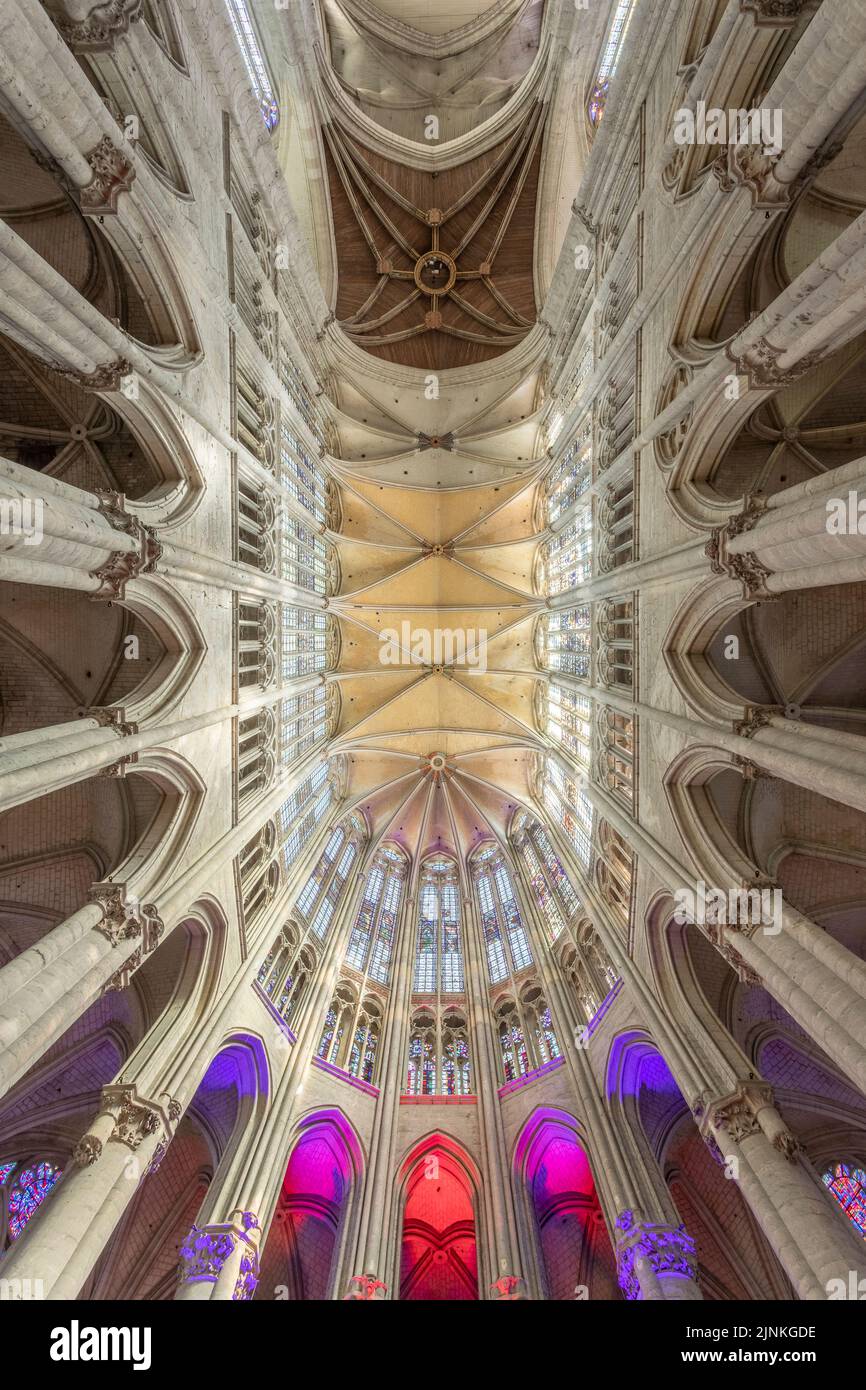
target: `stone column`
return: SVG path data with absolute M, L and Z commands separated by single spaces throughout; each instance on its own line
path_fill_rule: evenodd
M 172 1137 L 182 1107 L 168 1095 L 151 1100 L 139 1096 L 134 1086 L 119 1084 L 103 1088 L 101 1110 L 74 1150 L 73 1163 L 50 1198 L 41 1206 L 3 1260 L 3 1275 L 12 1280 L 40 1280 L 47 1300 L 74 1300 L 139 1188 L 139 1184 L 158 1163 Z
M 695 1109 L 696 1121 L 716 1160 L 730 1168 L 749 1207 L 801 1298 L 820 1300 L 828 1297 L 830 1280 L 841 1278 L 847 1287 L 850 1271 L 855 1270 L 859 1280 L 866 1275 L 866 1249 L 840 1213 L 836 1212 L 816 1176 L 801 1158 L 801 1146 L 788 1130 L 773 1103 L 771 1087 L 759 1082 L 741 1082 L 733 1093 L 722 1097 L 702 1097 Z
M 97 598 L 115 599 L 121 597 L 127 580 L 152 570 L 161 551 L 152 530 L 127 511 L 121 494 L 89 492 L 0 458 L 0 500 L 10 521 L 0 563 L 0 578 L 16 582 L 75 589 Z
M 386 1041 L 378 1085 L 380 1090 L 370 1144 L 369 1170 L 365 1190 L 355 1268 L 363 1272 L 352 1277 L 349 1292 L 356 1298 L 358 1279 L 387 1284 L 392 1275 L 388 1265 L 389 1260 L 394 1147 L 408 1034 L 408 1001 L 411 982 L 414 933 L 413 922 L 416 901 L 407 886 L 401 909 L 393 956 L 390 1004 Z M 374 1297 L 386 1297 L 384 1293 L 376 1293 Z M 395 1259 L 393 1269 L 399 1268 Z
M 497 1300 L 505 1296 L 502 1291 L 503 1280 L 508 1285 L 508 1298 L 527 1298 L 522 1270 L 506 1143 L 498 1092 L 500 1083 L 492 1032 L 492 1022 L 486 984 L 488 976 L 480 922 L 474 892 L 463 897 L 463 948 L 472 1022 L 472 1064 L 474 1068 L 481 1134 L 485 1159 L 489 1213 L 489 1229 L 488 1234 L 490 1262 L 495 1277 L 488 1296 Z
M 166 927 L 154 904 L 141 904 L 129 896 L 124 883 L 105 882 L 92 885 L 92 900 L 0 971 L 0 1095 L 10 1088 L 101 993 L 126 987 L 131 975 L 159 943 Z

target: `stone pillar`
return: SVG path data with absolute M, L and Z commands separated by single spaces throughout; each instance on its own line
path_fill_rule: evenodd
M 91 901 L 0 971 L 0 1095 L 10 1088 L 101 993 L 126 987 L 133 972 L 159 944 L 165 925 L 154 904 L 141 904 L 129 897 L 124 883 L 102 882 L 91 887 Z
M 381 1277 L 388 1272 L 395 1135 L 398 1117 L 408 1031 L 408 1002 L 411 980 L 414 933 L 412 927 L 416 900 L 407 887 L 402 905 L 394 949 L 389 1013 L 385 1046 L 379 1082 L 380 1093 L 370 1144 L 369 1170 L 365 1190 L 356 1268 L 366 1272 L 353 1278 L 367 1281 L 372 1279 L 384 1288 L 385 1282 Z M 363 1297 L 386 1297 L 385 1292 Z M 392 1267 L 399 1269 L 396 1256 Z
M 744 1198 L 801 1298 L 818 1300 L 827 1298 L 829 1281 L 840 1277 L 847 1287 L 850 1271 L 855 1271 L 859 1280 L 866 1275 L 866 1248 L 831 1201 L 801 1156 L 801 1146 L 788 1130 L 773 1103 L 771 1087 L 759 1082 L 741 1082 L 730 1095 L 714 1098 L 702 1097 L 695 1109 L 696 1121 L 716 1160 L 730 1168 Z
M 73 1151 L 73 1163 L 52 1195 L 39 1209 L 3 1260 L 4 1279 L 41 1281 L 46 1299 L 56 1300 L 75 1299 L 145 1177 L 158 1164 L 173 1135 L 182 1107 L 168 1095 L 151 1100 L 139 1096 L 133 1085 L 120 1084 L 104 1087 L 100 1112 Z
M 490 1285 L 489 1298 L 502 1298 L 501 1286 L 515 1284 L 525 1292 L 504 1129 L 498 1092 L 500 1084 L 487 989 L 487 967 L 475 895 L 471 891 L 463 900 L 463 945 L 472 1023 L 472 1064 L 474 1069 L 482 1143 L 484 1147 L 489 1213 L 490 1266 L 497 1278 Z
M 0 562 L 0 578 L 16 582 L 80 590 L 96 598 L 121 599 L 126 581 L 154 568 L 161 549 L 151 529 L 125 510 L 124 497 L 115 493 L 94 494 L 0 458 L 0 501 L 14 525 L 10 525 Z

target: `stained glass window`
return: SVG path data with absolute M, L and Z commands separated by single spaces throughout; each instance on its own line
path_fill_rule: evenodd
M 553 523 L 583 495 L 592 484 L 592 428 L 591 417 L 587 417 L 554 467 L 546 483 L 547 510 L 548 524 Z
M 12 1240 L 16 1240 L 32 1216 L 62 1176 L 62 1172 L 45 1161 L 36 1165 L 22 1169 L 13 1182 L 10 1191 L 8 1207 L 9 1213 L 9 1229 Z
M 327 687 L 320 685 L 314 689 L 282 700 L 279 707 L 279 745 L 280 761 L 284 768 L 299 762 L 302 755 L 324 739 L 327 733 L 329 704 Z
M 270 132 L 275 128 L 279 120 L 279 108 L 254 26 L 245 0 L 226 0 L 229 17 L 243 57 L 253 93 L 258 100 L 264 122 Z
M 533 963 L 532 957 L 510 871 L 501 850 L 495 846 L 482 851 L 476 856 L 473 867 L 473 876 L 480 909 L 482 931 L 486 948 L 490 981 L 495 983 Z
M 561 672 L 581 678 L 588 678 L 591 670 L 592 637 L 590 605 L 586 604 L 570 608 L 553 611 L 544 616 L 540 633 L 540 649 L 539 654 L 543 667 L 552 672 Z
M 592 577 L 592 507 L 586 506 L 576 515 L 574 519 L 552 538 L 542 545 L 542 589 L 547 596 L 554 596 L 569 591 L 586 582 Z
M 328 617 L 322 610 L 314 610 L 281 604 L 281 672 L 284 682 L 293 678 L 324 671 L 327 659 L 327 639 Z
M 437 858 L 426 862 L 422 869 L 419 899 L 419 913 L 413 993 L 462 993 L 464 986 L 463 962 L 460 935 L 460 906 L 459 883 L 456 865 L 448 859 Z
M 17 1163 L 13 1161 L 8 1163 L 0 1164 L 0 1186 L 4 1186 L 9 1176 L 17 1168 Z
M 590 123 L 597 128 L 603 116 L 611 80 L 615 74 L 628 27 L 633 11 L 635 0 L 618 0 L 589 99 L 587 109 Z
M 547 732 L 551 739 L 561 744 L 576 762 L 588 769 L 590 765 L 592 702 L 590 698 L 551 681 L 547 688 Z
M 320 464 L 311 458 L 286 421 L 281 421 L 280 480 L 285 488 L 320 522 L 326 519 L 326 475 Z
M 346 956 L 346 964 L 360 971 L 367 969 L 371 979 L 387 985 L 390 971 L 390 962 L 403 887 L 404 862 L 400 854 L 384 847 L 378 851 L 369 874 L 364 896 L 352 930 Z
M 824 1173 L 822 1179 L 828 1190 L 841 1207 L 859 1234 L 866 1239 L 866 1172 L 860 1168 L 852 1168 L 843 1163 L 838 1163 Z
M 317 1051 L 318 1057 L 328 1060 L 335 1038 L 335 1032 L 337 1020 L 337 1013 L 331 1008 L 326 1015 L 324 1028 Z M 336 1041 L 339 1042 L 339 1034 Z
M 281 558 L 281 577 L 303 589 L 323 596 L 327 591 L 329 543 L 318 533 L 296 518 L 286 515 L 282 521 L 280 550 Z
M 580 788 L 575 778 L 565 773 L 551 756 L 547 758 L 544 785 L 544 802 L 549 812 L 565 833 L 574 846 L 581 863 L 588 869 L 591 857 L 591 843 L 594 809 L 584 790 Z

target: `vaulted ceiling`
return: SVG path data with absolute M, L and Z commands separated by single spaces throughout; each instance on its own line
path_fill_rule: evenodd
M 545 603 L 532 594 L 532 570 L 536 547 L 532 510 L 534 487 L 523 480 L 427 495 L 421 510 L 417 490 L 353 479 L 343 491 L 342 592 L 331 604 L 341 629 L 341 721 L 333 747 L 348 754 L 350 797 L 363 808 L 374 833 L 398 840 L 412 851 L 449 850 L 460 857 L 481 839 L 505 834 L 514 808 L 525 802 L 534 755 L 541 746 L 532 714 L 538 680 L 532 653 L 532 622 Z
M 534 236 L 538 183 L 547 108 L 540 91 L 519 91 L 538 53 L 544 0 L 502 0 L 455 30 L 438 36 L 423 32 L 361 0 L 325 0 L 322 9 L 326 52 L 321 53 L 318 97 L 337 263 L 336 317 L 346 335 L 376 357 L 431 371 L 488 361 L 520 342 L 535 321 Z M 503 114 L 509 102 L 513 109 L 497 138 L 473 142 L 472 131 Z
M 535 621 L 547 604 L 534 592 L 533 573 L 539 542 L 538 488 L 550 464 L 544 429 L 547 330 L 538 320 L 538 191 L 548 165 L 555 205 L 577 186 L 565 134 L 575 95 L 561 34 L 575 22 L 561 0 L 457 0 L 441 7 L 418 0 L 321 0 L 292 17 L 306 83 L 297 83 L 294 98 L 316 128 L 317 171 L 325 197 L 312 198 L 311 243 L 333 299 L 334 320 L 322 338 L 329 365 L 326 389 L 335 411 L 330 467 L 341 485 L 340 592 L 328 601 L 340 629 L 340 719 L 331 750 L 346 755 L 349 803 L 365 811 L 374 842 L 396 840 L 415 855 L 447 850 L 462 859 L 481 839 L 504 838 L 516 808 L 528 804 L 542 740 L 534 714 L 544 684 L 532 652 Z M 289 134 L 314 148 L 308 125 Z M 329 251 L 321 222 L 327 208 Z M 546 212 L 548 236 L 557 214 Z

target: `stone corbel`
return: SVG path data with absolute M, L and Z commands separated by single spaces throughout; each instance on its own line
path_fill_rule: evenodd
M 68 14 L 69 4 L 65 6 L 67 13 L 52 12 L 51 17 L 55 25 L 67 44 L 74 53 L 109 51 L 113 48 L 117 40 L 127 32 L 131 24 L 141 19 L 143 11 L 143 0 L 102 0 L 91 5 L 89 13 L 83 18 Z M 80 5 L 73 8 L 81 9 Z

